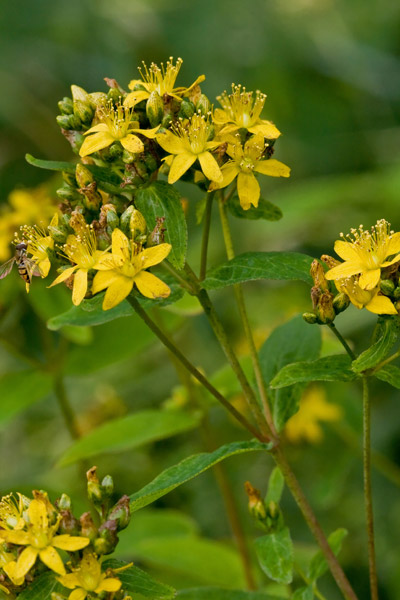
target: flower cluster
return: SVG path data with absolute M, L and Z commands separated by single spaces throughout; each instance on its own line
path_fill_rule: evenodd
M 60 201 L 59 210 L 50 225 L 26 223 L 17 242 L 27 245 L 26 255 L 37 267 L 38 274 L 46 278 L 53 264 L 59 273 L 51 285 L 63 282 L 72 290 L 72 301 L 77 306 L 84 299 L 105 290 L 103 308 L 107 310 L 117 305 L 133 291 L 149 298 L 166 298 L 170 291 L 168 286 L 149 270 L 166 259 L 171 249 L 173 235 L 166 217 L 157 207 L 158 198 L 151 209 L 139 197 L 159 179 L 167 176 L 170 186 L 180 179 L 191 182 L 210 193 L 233 184 L 232 193 L 236 188 L 242 209 L 257 207 L 260 197 L 259 174 L 288 178 L 290 170 L 286 165 L 272 158 L 274 144 L 280 133 L 273 123 L 261 118 L 266 96 L 260 92 L 250 92 L 241 86 L 233 85 L 231 93 L 224 92 L 218 99 L 221 107 L 214 109 L 209 99 L 200 89 L 200 83 L 206 78 L 201 74 L 189 87 L 178 87 L 176 83 L 182 63 L 171 58 L 165 65 L 143 65 L 139 70 L 140 78 L 131 80 L 128 92 L 113 79 L 105 79 L 109 91 L 89 93 L 76 85 L 71 86 L 72 97 L 60 100 L 57 121 L 78 159 L 78 163 L 63 171 L 64 184 L 57 192 Z
M 308 322 L 331 323 L 336 315 L 343 310 L 351 303 L 359 309 L 365 308 L 371 312 L 380 315 L 397 315 L 400 308 L 400 232 L 392 231 L 389 223 L 381 219 L 369 231 L 360 226 L 358 230 L 352 229 L 348 236 L 341 235 L 342 239 L 335 242 L 335 252 L 344 262 L 339 261 L 328 255 L 322 255 L 321 260 L 330 268 L 326 273 L 321 263 L 315 260 L 311 268 L 311 274 L 314 280 L 314 286 L 311 291 L 314 313 L 305 313 L 304 317 Z M 334 295 L 330 282 L 333 282 L 338 293 Z
M 46 492 L 34 490 L 32 499 L 18 493 L 2 497 L 0 501 L 0 589 L 7 594 L 17 595 L 27 587 L 46 570 L 50 570 L 65 591 L 65 596 L 62 592 L 56 597 L 72 600 L 84 600 L 88 595 L 92 598 L 105 597 L 104 592 L 110 592 L 115 599 L 127 599 L 118 576 L 118 572 L 130 566 L 111 570 L 102 568 L 104 555 L 112 553 L 118 541 L 117 533 L 128 525 L 130 517 L 129 500 L 128 496 L 124 496 L 110 509 L 110 500 L 113 490 L 112 478 L 107 475 L 100 484 L 96 474 L 96 466 L 88 471 L 88 493 L 99 514 L 101 522 L 100 526 L 96 526 L 90 513 L 85 513 L 78 519 L 72 514 L 70 498 L 65 493 L 52 505 Z M 65 563 L 66 551 L 69 558 Z

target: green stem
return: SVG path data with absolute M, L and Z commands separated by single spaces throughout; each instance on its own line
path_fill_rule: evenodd
M 212 205 L 214 193 L 212 192 L 207 194 L 205 211 L 204 218 L 203 232 L 202 241 L 201 252 L 200 269 L 199 280 L 202 281 L 206 277 L 208 246 L 209 238 L 211 222 L 212 209 Z
M 70 434 L 73 439 L 80 439 L 80 433 L 72 408 L 67 395 L 63 378 L 61 374 L 57 374 L 54 378 L 53 388 L 59 404 L 66 426 Z
M 234 284 L 234 291 L 237 304 L 245 334 L 248 344 L 257 386 L 263 406 L 264 415 L 275 442 L 279 437 L 275 427 L 268 399 L 266 387 L 262 372 L 258 354 L 255 344 L 253 334 L 250 325 L 246 308 L 243 291 L 241 284 Z M 226 203 L 222 194 L 219 200 L 219 210 L 221 223 L 225 245 L 228 260 L 232 260 L 235 256 L 231 232 L 226 211 Z
M 307 585 L 312 585 L 312 581 L 309 580 L 306 576 L 302 569 L 301 569 L 299 565 L 295 564 L 295 569 L 300 576 Z M 317 588 L 316 584 L 314 582 L 313 588 L 313 592 L 316 597 L 320 600 L 328 600 L 323 595 Z
M 240 423 L 259 440 L 267 443 L 270 439 L 259 433 L 255 427 L 238 411 L 228 401 L 208 380 L 180 351 L 155 323 L 141 306 L 134 296 L 128 296 L 128 300 L 136 312 L 159 339 L 174 355 L 184 366 Z
M 327 324 L 330 329 L 338 339 L 352 360 L 356 360 L 356 356 L 349 346 L 344 338 L 337 329 L 333 322 Z
M 364 484 L 364 491 L 367 531 L 368 543 L 369 571 L 371 600 L 378 600 L 378 592 L 376 564 L 374 532 L 373 511 L 371 477 L 371 407 L 369 395 L 369 390 L 367 377 L 363 376 L 363 462 Z

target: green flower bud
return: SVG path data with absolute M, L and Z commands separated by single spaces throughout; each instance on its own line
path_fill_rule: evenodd
M 122 214 L 120 218 L 120 228 L 123 233 L 129 237 L 130 237 L 131 231 L 130 223 L 131 221 L 131 217 L 135 210 L 136 210 L 133 205 L 131 205 L 127 207 L 127 208 Z
M 166 114 L 165 114 L 161 122 L 161 124 L 162 128 L 167 129 L 173 120 L 173 114 L 169 113 L 168 113 Z M 161 130 L 160 131 L 161 133 Z
M 395 285 L 393 281 L 389 279 L 382 279 L 380 282 L 380 288 L 383 293 L 384 294 L 388 296 L 394 295 L 393 294 L 395 290 Z
M 318 322 L 317 317 L 315 313 L 310 312 L 307 312 L 303 313 L 302 317 L 304 321 L 310 324 L 314 324 Z
M 106 214 L 107 227 L 107 231 L 110 235 L 114 229 L 118 227 L 119 227 L 119 218 L 116 212 L 114 206 L 113 209 L 109 209 Z
M 54 241 L 60 244 L 62 244 L 66 242 L 69 233 L 67 227 L 66 227 L 62 225 L 55 226 L 49 225 L 48 228 L 50 235 Z
M 134 162 L 136 157 L 136 155 L 132 153 L 125 149 L 124 148 L 122 155 L 122 161 L 126 164 L 130 164 Z
M 318 305 L 316 310 L 319 321 L 323 324 L 331 323 L 335 319 L 336 315 L 335 311 L 333 307 L 333 295 L 328 291 L 324 291 L 326 292 L 322 293 L 319 299 Z
M 89 100 L 87 102 L 83 102 L 78 100 L 74 102 L 74 115 L 79 118 L 82 123 L 87 125 L 91 123 L 93 119 L 94 114 L 94 110 Z
M 91 103 L 94 108 L 105 105 L 107 102 L 107 96 L 108 95 L 103 92 L 95 92 L 89 94 L 89 98 Z
M 111 496 L 113 492 L 114 488 L 113 478 L 109 475 L 106 475 L 103 479 L 101 483 L 101 485 L 104 491 L 104 495 L 107 496 Z
M 189 99 L 185 98 L 184 97 L 180 105 L 180 109 L 178 115 L 183 118 L 189 119 L 190 118 L 194 115 L 195 111 L 195 107 L 193 103 Z
M 98 530 L 99 536 L 94 542 L 94 546 L 96 553 L 100 554 L 108 554 L 113 552 L 118 542 L 117 529 L 117 525 L 116 521 L 110 519 L 103 523 Z M 98 542 L 98 540 L 102 540 L 102 542 Z M 99 552 L 101 548 L 102 552 Z
M 86 472 L 87 480 L 87 488 L 89 500 L 91 500 L 96 506 L 102 503 L 103 496 L 102 491 L 99 480 L 96 473 L 97 467 L 95 466 L 90 469 Z
M 56 506 L 61 510 L 70 510 L 71 508 L 71 500 L 69 496 L 67 494 L 63 493 L 60 498 L 56 501 Z
M 82 200 L 82 195 L 78 192 L 76 188 L 72 188 L 72 187 L 68 185 L 64 185 L 64 186 L 56 190 L 56 193 L 59 198 L 63 200 L 74 202 L 81 202 Z
M 121 157 L 123 153 L 123 149 L 120 143 L 113 143 L 108 149 L 109 158 L 112 160 L 117 159 Z
M 155 127 L 160 124 L 163 118 L 164 114 L 164 104 L 161 97 L 157 91 L 152 91 L 147 101 L 146 106 L 146 114 L 149 121 L 151 125 L 151 127 Z
M 110 100 L 116 104 L 120 103 L 122 101 L 122 97 L 121 92 L 118 88 L 110 88 L 107 94 L 107 99 Z
M 132 240 L 137 240 L 137 238 L 146 234 L 147 229 L 147 225 L 143 215 L 138 210 L 135 209 L 131 212 L 129 225 L 132 235 Z
M 90 170 L 86 168 L 83 164 L 79 163 L 76 165 L 76 169 L 75 174 L 77 183 L 80 188 L 83 188 L 92 183 L 95 181 L 93 176 Z
M 73 113 L 73 103 L 72 99 L 68 97 L 64 97 L 63 99 L 58 102 L 58 107 L 62 115 L 68 115 Z
M 399 299 L 400 297 L 400 286 L 396 287 L 393 293 L 393 295 L 395 299 Z
M 72 173 L 68 171 L 62 171 L 62 177 L 65 183 L 66 183 L 70 186 L 76 188 L 77 186 L 76 178 L 75 177 L 75 173 Z
M 69 130 L 80 130 L 82 125 L 80 120 L 75 114 L 72 114 L 68 115 L 58 115 L 56 118 L 58 124 L 62 129 Z
M 208 98 L 205 94 L 201 94 L 196 104 L 196 111 L 201 113 L 201 114 L 205 116 L 210 112 L 211 106 L 210 102 Z
M 280 515 L 280 511 L 279 507 L 277 503 L 273 501 L 270 501 L 267 507 L 267 514 L 272 520 L 276 520 L 279 516 Z
M 207 141 L 209 141 L 213 139 L 215 135 L 215 128 L 213 124 L 211 122 L 208 127 L 209 131 L 207 138 Z
M 128 495 L 123 495 L 117 503 L 108 513 L 108 519 L 116 522 L 117 526 L 117 532 L 127 527 L 130 521 L 130 499 Z
M 350 300 L 348 296 L 344 293 L 339 293 L 334 297 L 333 302 L 333 307 L 335 311 L 336 315 L 342 312 L 347 309 L 350 303 Z
M 248 506 L 250 514 L 258 521 L 263 524 L 266 522 L 267 516 L 265 505 L 262 499 L 259 491 L 255 488 L 247 481 L 245 484 L 245 490 L 248 496 L 249 500 Z

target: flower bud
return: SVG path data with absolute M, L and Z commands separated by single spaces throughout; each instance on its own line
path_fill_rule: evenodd
M 63 493 L 60 498 L 56 501 L 56 506 L 61 510 L 70 510 L 71 508 L 71 500 L 69 496 L 67 494 Z
M 58 532 L 62 534 L 79 535 L 80 530 L 79 525 L 79 521 L 75 517 L 70 510 L 61 510 L 60 515 L 61 517 Z
M 193 103 L 189 99 L 185 98 L 183 98 L 181 103 L 180 108 L 178 115 L 183 118 L 189 119 L 194 115 L 195 111 L 195 107 Z
M 118 104 L 122 101 L 122 96 L 121 92 L 118 88 L 112 87 L 114 88 L 110 88 L 107 94 L 107 99 L 110 100 L 116 104 Z
M 69 226 L 74 230 L 75 234 L 80 235 L 85 232 L 87 225 L 84 217 L 81 211 L 83 209 L 80 207 L 74 210 L 71 214 L 69 221 Z
M 131 213 L 129 226 L 132 234 L 132 238 L 134 241 L 138 241 L 137 237 L 138 238 L 145 235 L 147 230 L 147 225 L 143 215 L 138 210 L 134 209 Z
M 94 115 L 94 110 L 89 102 L 82 102 L 78 100 L 74 102 L 74 115 L 79 118 L 82 123 L 87 125 L 91 123 L 93 119 Z
M 136 157 L 136 155 L 132 153 L 125 149 L 124 148 L 122 155 L 122 161 L 126 164 L 130 164 L 134 162 Z
M 121 157 L 123 153 L 123 149 L 120 143 L 113 143 L 108 149 L 108 153 L 110 160 L 112 160 L 117 159 Z
M 100 527 L 98 531 L 99 537 L 93 542 L 94 548 L 96 553 L 101 554 L 108 554 L 113 552 L 118 542 L 117 529 L 117 525 L 116 521 L 110 519 L 103 523 Z
M 59 115 L 55 118 L 58 124 L 62 129 L 69 130 L 80 130 L 81 128 L 81 122 L 79 118 L 74 114 L 70 114 L 72 115 Z
M 90 512 L 86 512 L 81 515 L 80 520 L 81 533 L 83 537 L 88 537 L 92 541 L 97 538 L 98 530 L 91 516 Z
M 107 102 L 107 96 L 108 95 L 103 92 L 96 92 L 88 94 L 92 105 L 95 108 L 99 106 L 104 106 Z
M 325 272 L 323 267 L 319 261 L 315 259 L 311 265 L 310 273 L 313 279 L 315 287 L 317 287 L 321 290 L 324 291 L 329 289 L 327 281 L 325 277 Z
M 122 214 L 120 218 L 120 228 L 123 233 L 129 237 L 131 232 L 130 221 L 131 221 L 131 217 L 135 210 L 136 210 L 133 205 L 131 205 L 127 207 L 127 208 Z
M 274 521 L 278 519 L 280 515 L 280 511 L 279 507 L 277 503 L 273 501 L 270 501 L 266 509 L 268 517 Z
M 77 184 L 75 176 L 75 172 L 71 173 L 70 171 L 62 171 L 62 176 L 63 180 L 65 183 L 73 188 L 77 188 Z
M 395 299 L 399 299 L 400 297 L 400 286 L 399 286 L 394 289 L 393 295 Z
M 107 207 L 111 206 L 113 207 L 108 209 L 106 215 L 107 229 L 107 233 L 111 234 L 114 229 L 118 227 L 119 227 L 119 218 L 116 211 L 114 206 L 110 205 L 106 205 Z
M 350 303 L 350 300 L 346 293 L 339 293 L 334 297 L 333 302 L 333 307 L 335 311 L 336 315 L 342 312 L 347 309 Z
M 79 163 L 76 165 L 76 169 L 75 174 L 77 183 L 80 188 L 83 188 L 91 183 L 95 181 L 93 176 L 89 169 L 86 168 L 83 164 Z
M 162 128 L 167 129 L 173 120 L 174 118 L 173 114 L 169 113 L 166 113 L 163 118 L 161 124 Z
M 66 226 L 60 225 L 55 226 L 49 225 L 48 228 L 50 235 L 54 241 L 60 244 L 62 244 L 66 242 L 68 235 L 68 230 Z
M 162 99 L 158 92 L 155 90 L 151 92 L 146 104 L 146 114 L 152 128 L 160 124 L 163 118 L 164 114 L 164 104 Z
M 85 198 L 84 203 L 85 207 L 89 210 L 97 210 L 102 202 L 102 198 L 99 192 L 97 192 L 97 185 L 91 172 L 85 166 L 80 163 L 76 164 L 76 181 L 80 187 L 79 191 L 83 194 Z
M 73 113 L 73 103 L 72 99 L 68 97 L 64 97 L 63 99 L 58 102 L 58 107 L 62 115 L 68 115 Z
M 250 514 L 258 521 L 261 523 L 265 523 L 267 516 L 265 505 L 262 499 L 259 491 L 255 488 L 247 481 L 245 484 L 245 490 L 247 494 L 249 499 L 248 506 Z
M 303 313 L 302 317 L 304 321 L 310 324 L 314 324 L 317 323 L 317 317 L 315 313 L 310 312 L 307 312 Z
M 103 479 L 101 483 L 102 489 L 103 487 L 104 496 L 111 496 L 113 492 L 114 488 L 113 478 L 109 475 L 106 475 Z
M 393 294 L 395 290 L 395 285 L 393 281 L 389 279 L 382 279 L 380 282 L 380 288 L 383 293 L 384 294 L 388 296 L 394 295 Z
M 321 260 L 331 269 L 340 264 L 340 261 L 337 260 L 329 255 L 325 255 L 327 254 L 321 256 Z
M 213 124 L 211 122 L 208 127 L 208 132 L 207 141 L 209 141 L 213 139 L 215 134 L 215 128 Z
M 333 322 L 336 316 L 335 311 L 333 307 L 333 295 L 329 291 L 325 291 L 320 297 L 316 311 L 320 322 L 323 324 L 325 324 Z
M 59 198 L 65 201 L 71 202 L 73 203 L 77 203 L 82 201 L 82 196 L 77 190 L 77 189 L 72 187 L 68 185 L 64 185 L 64 186 L 56 190 L 56 193 Z
M 100 504 L 103 499 L 103 495 L 100 483 L 96 471 L 98 467 L 94 466 L 86 472 L 87 480 L 87 488 L 89 500 L 90 500 L 96 505 Z
M 211 106 L 210 102 L 208 98 L 205 94 L 201 94 L 196 104 L 196 111 L 201 113 L 202 115 L 207 116 L 210 110 Z
M 130 521 L 130 499 L 128 495 L 124 495 L 108 513 L 108 519 L 115 521 L 117 525 L 117 532 L 127 527 Z

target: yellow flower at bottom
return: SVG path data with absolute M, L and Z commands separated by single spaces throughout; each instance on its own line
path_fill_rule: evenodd
M 287 437 L 291 442 L 296 443 L 305 440 L 311 443 L 317 443 L 321 441 L 323 436 L 323 431 L 319 423 L 320 421 L 333 422 L 339 420 L 342 415 L 341 407 L 327 402 L 325 392 L 323 388 L 319 386 L 311 386 L 305 392 L 301 400 L 299 411 L 289 419 L 285 427 L 285 433 Z
M 106 573 L 101 573 L 101 566 L 94 554 L 87 552 L 84 556 L 78 569 L 57 579 L 65 587 L 73 590 L 69 596 L 69 600 L 84 600 L 90 591 L 96 594 L 103 592 L 115 592 L 120 589 L 121 583 L 119 579 L 112 577 L 107 577 Z
M 13 574 L 14 579 L 23 578 L 35 563 L 38 557 L 50 569 L 63 576 L 66 573 L 64 565 L 60 556 L 56 549 L 74 551 L 82 549 L 88 545 L 90 541 L 87 537 L 72 536 L 68 534 L 56 535 L 56 531 L 59 525 L 59 520 L 52 526 L 49 525 L 46 505 L 44 501 L 35 499 L 30 502 L 28 510 L 29 523 L 27 531 L 0 531 L 0 538 L 9 543 L 26 546 L 19 556 Z
M 263 156 L 265 149 L 264 137 L 259 133 L 248 140 L 243 147 L 239 144 L 228 144 L 227 154 L 233 159 L 223 165 L 221 169 L 223 177 L 222 182 L 212 182 L 208 191 L 212 191 L 228 186 L 237 176 L 237 189 L 241 206 L 245 210 L 249 209 L 251 205 L 258 206 L 260 195 L 260 187 L 254 172 L 276 177 L 289 177 L 290 173 L 290 168 L 281 162 L 274 159 L 264 159 Z
M 348 296 L 352 304 L 359 309 L 365 308 L 375 314 L 398 314 L 397 310 L 390 299 L 381 293 L 379 287 L 369 290 L 362 289 L 355 277 L 350 277 L 346 279 L 336 280 L 335 284 L 339 292 L 344 292 Z
M 169 253 L 172 245 L 164 243 L 143 250 L 135 243 L 127 238 L 117 227 L 112 234 L 112 253 L 107 253 L 100 259 L 95 267 L 99 271 L 94 277 L 92 289 L 93 295 L 107 288 L 103 303 L 103 310 L 111 309 L 124 300 L 131 293 L 134 283 L 142 295 L 149 298 L 168 297 L 171 289 L 157 277 L 145 269 L 160 263 Z

